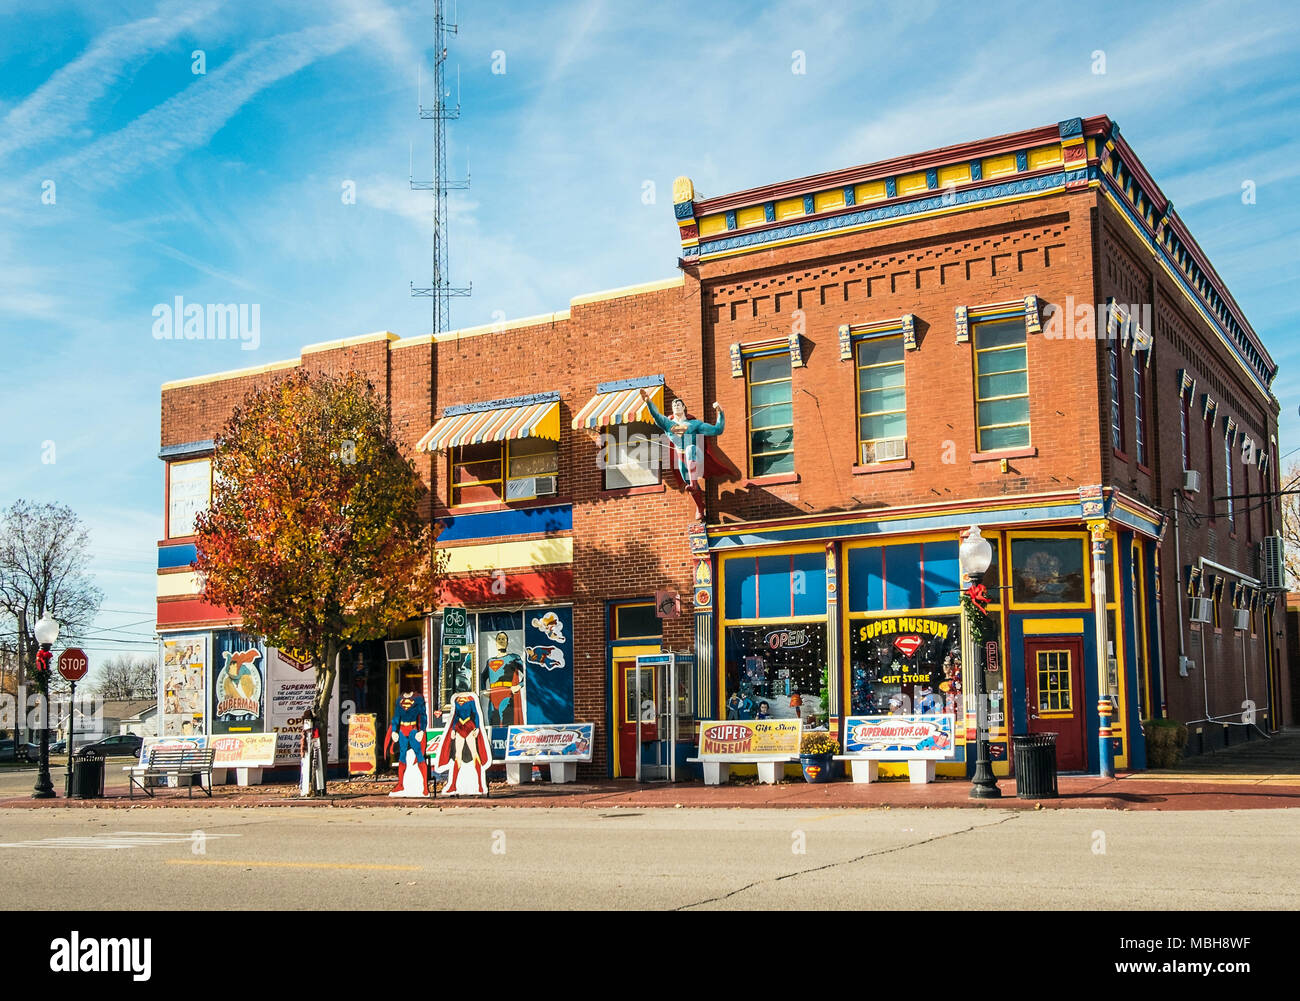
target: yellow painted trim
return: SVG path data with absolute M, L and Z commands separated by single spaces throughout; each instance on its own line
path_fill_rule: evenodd
M 390 351 L 408 347 L 431 345 L 434 339 L 432 334 L 404 337 L 390 343 L 389 347 Z
M 766 218 L 764 206 L 761 204 L 756 206 L 750 206 L 737 210 L 735 214 L 737 230 L 765 222 Z
M 724 212 L 700 218 L 698 225 L 698 233 L 700 237 L 708 237 L 727 230 L 726 219 Z
M 960 184 L 969 182 L 971 178 L 970 167 L 969 163 L 963 163 L 940 167 L 937 172 L 938 187 L 943 187 L 949 184 Z
M 301 355 L 329 350 L 333 350 L 355 346 L 380 340 L 393 341 L 400 339 L 398 334 L 388 331 L 383 331 L 306 345 L 299 350 Z
M 814 196 L 814 212 L 820 212 L 844 207 L 845 201 L 842 188 L 829 191 L 818 192 Z
M 928 190 L 927 171 L 918 171 L 896 177 L 896 191 L 898 196 L 910 195 L 918 192 Z
M 186 571 L 181 573 L 159 574 L 157 581 L 157 597 L 161 598 L 166 597 L 197 596 L 202 594 L 202 589 L 199 585 L 198 575 L 192 571 Z
M 887 195 L 887 186 L 884 180 L 857 184 L 854 189 L 856 204 L 886 199 Z
M 455 547 L 438 546 L 447 556 L 447 572 L 488 571 L 499 569 L 547 566 L 573 562 L 573 539 L 569 537 L 482 544 Z
M 1066 192 L 1065 185 L 1032 193 L 1020 194 L 964 205 L 943 208 L 901 217 L 884 219 L 827 232 L 818 232 L 764 243 L 758 246 L 743 247 L 701 255 L 696 259 L 701 262 L 719 260 L 751 253 L 823 239 L 849 235 L 879 228 L 1017 202 L 1025 202 Z M 1092 180 L 1086 186 L 1091 189 L 1100 188 L 1100 181 Z
M 804 201 L 802 196 L 793 198 L 782 199 L 775 202 L 775 218 L 779 221 L 804 215 Z M 701 236 L 705 235 L 701 230 Z
M 1083 609 L 1092 607 L 1092 591 L 1091 572 L 1092 562 L 1087 531 L 1082 528 L 1078 531 L 1056 530 L 1013 530 L 1006 533 L 1008 540 L 1008 556 L 1010 556 L 1011 543 L 1018 539 L 1059 538 L 1073 541 L 1077 540 L 1082 548 L 1084 577 L 1083 588 L 1084 598 L 1082 602 L 1032 603 L 1019 603 L 1015 601 L 1014 590 L 1008 591 L 1008 605 L 1011 610 L 1026 612 Z M 1009 583 L 1015 571 L 1014 565 L 1007 563 L 1007 577 Z
M 161 386 L 161 390 L 165 391 L 189 387 L 238 378 L 252 376 L 285 369 L 295 368 L 299 366 L 301 360 L 284 360 L 246 368 L 164 382 Z
M 679 275 L 671 277 L 580 295 L 570 300 L 570 305 L 583 305 L 633 295 L 658 291 L 685 286 L 685 276 Z M 566 319 L 569 311 L 565 311 Z
M 1033 635 L 1037 636 L 1046 635 L 1082 635 L 1084 631 L 1084 621 L 1082 617 L 1074 618 L 1065 618 L 1023 619 L 1023 632 L 1025 636 Z
M 998 156 L 984 158 L 981 162 L 981 174 L 984 181 L 1016 173 L 1016 155 L 1012 153 Z
M 1112 558 L 1112 578 L 1109 584 L 1106 606 L 1108 611 L 1113 607 L 1115 615 L 1115 635 L 1110 638 L 1114 641 L 1117 660 L 1119 711 L 1111 720 L 1112 734 L 1122 736 L 1125 753 L 1115 756 L 1115 768 L 1127 768 L 1129 760 L 1129 730 L 1127 722 L 1130 695 L 1127 682 L 1127 645 L 1125 637 L 1125 621 L 1121 585 L 1121 569 L 1122 555 L 1119 548 L 1119 539 L 1116 530 L 1106 532 Z
M 1062 148 L 1059 142 L 1049 145 L 1030 149 L 1027 154 L 1027 164 L 1028 170 L 1032 171 L 1062 164 L 1064 159 Z

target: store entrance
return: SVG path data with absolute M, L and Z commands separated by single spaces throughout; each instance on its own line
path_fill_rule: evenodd
M 1083 653 L 1082 639 L 1075 637 L 1025 639 L 1025 661 L 1028 720 L 1029 733 L 1057 732 L 1057 766 L 1060 771 L 1085 771 L 1087 767 L 1084 708 L 1085 700 L 1082 669 Z
M 659 739 L 658 722 L 660 699 L 658 672 L 648 666 L 638 669 L 636 656 L 625 658 L 620 657 L 614 661 L 615 674 L 618 681 L 618 703 L 619 774 L 625 777 L 636 777 L 638 757 L 644 757 L 641 750 Z M 638 715 L 641 721 L 640 738 L 638 742 Z

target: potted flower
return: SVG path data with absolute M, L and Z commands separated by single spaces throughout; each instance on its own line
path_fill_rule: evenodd
M 810 783 L 828 782 L 831 778 L 833 757 L 840 749 L 838 740 L 827 732 L 813 732 L 802 735 L 800 761 L 805 780 Z

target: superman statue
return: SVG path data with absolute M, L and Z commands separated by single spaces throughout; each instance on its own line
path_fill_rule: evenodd
M 657 409 L 648 391 L 643 388 L 640 393 L 648 408 L 651 418 L 670 440 L 673 465 L 695 503 L 697 518 L 701 522 L 705 520 L 704 501 L 704 487 L 706 476 L 722 474 L 728 470 L 709 453 L 705 438 L 722 434 L 725 427 L 725 417 L 718 403 L 712 404 L 718 418 L 715 424 L 707 424 L 698 419 L 688 418 L 684 401 L 675 398 L 671 404 L 672 417 L 666 416 Z
M 450 720 L 439 739 L 436 751 L 435 769 L 440 772 L 450 771 L 442 792 L 452 795 L 482 795 L 487 793 L 487 771 L 492 763 L 489 742 L 481 719 L 478 698 L 474 693 L 464 692 L 453 695 Z
M 427 725 L 426 703 L 422 695 L 405 691 L 399 696 L 394 708 L 390 728 L 389 739 L 395 748 L 398 771 L 397 787 L 388 795 L 402 797 L 424 797 L 428 795 L 428 765 L 425 745 Z
M 488 659 L 481 673 L 481 688 L 488 693 L 488 726 L 520 725 L 524 722 L 521 692 L 525 668 L 524 663 L 519 655 L 508 651 L 509 639 L 507 632 L 501 631 L 495 635 L 496 654 Z

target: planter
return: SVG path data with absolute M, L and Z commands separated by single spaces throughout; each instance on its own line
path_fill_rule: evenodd
M 831 781 L 832 776 L 833 755 L 829 754 L 801 754 L 799 760 L 806 783 L 819 783 Z

